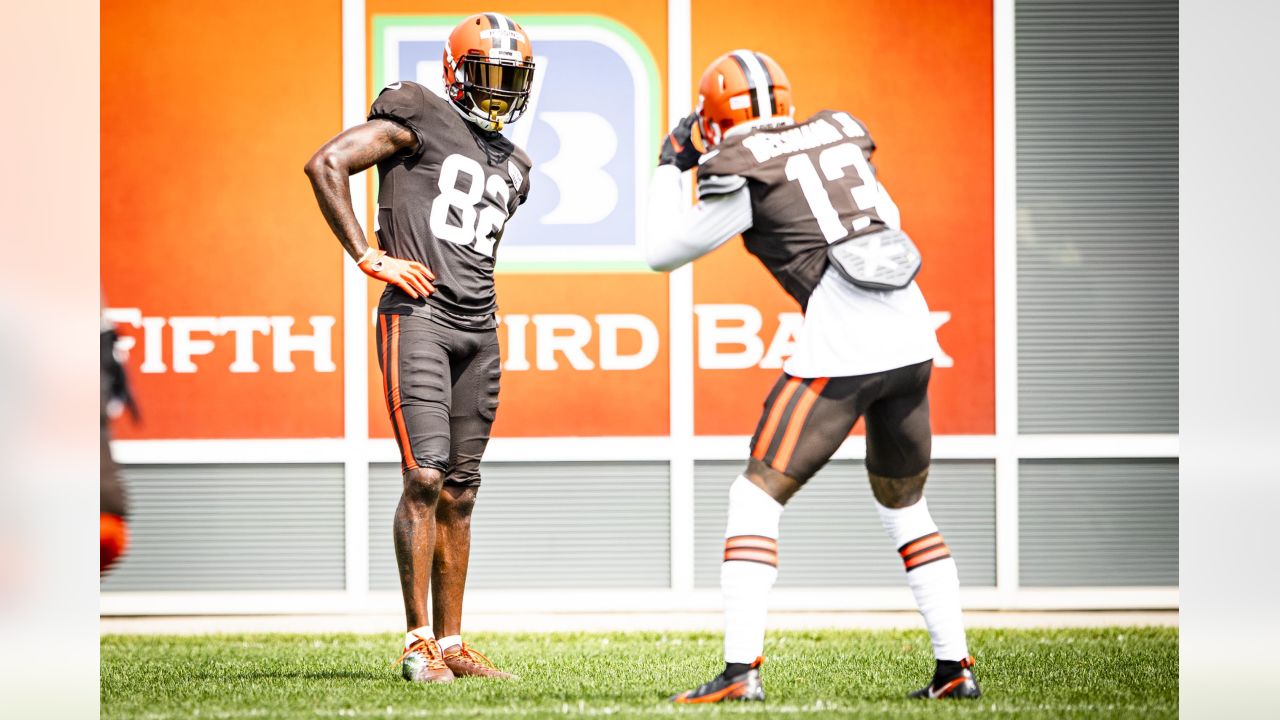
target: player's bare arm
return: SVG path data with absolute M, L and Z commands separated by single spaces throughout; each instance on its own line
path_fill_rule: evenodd
M 349 187 L 349 177 L 396 155 L 416 148 L 417 138 L 408 128 L 390 120 L 376 119 L 340 132 L 317 150 L 305 167 L 322 213 L 339 242 L 366 274 L 394 285 L 415 298 L 428 295 L 436 290 L 431 283 L 435 278 L 429 269 L 419 263 L 392 258 L 370 247 L 356 218 Z

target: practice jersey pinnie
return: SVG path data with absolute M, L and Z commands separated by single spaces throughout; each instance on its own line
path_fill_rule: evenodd
M 759 129 L 727 138 L 701 158 L 698 173 L 699 199 L 734 192 L 747 185 L 751 197 L 752 225 L 743 235 L 746 249 L 757 257 L 788 293 L 804 308 L 827 268 L 829 244 L 851 237 L 884 229 L 889 211 L 882 214 L 877 204 L 882 195 L 870 158 L 875 146 L 865 126 L 847 113 L 825 110 L 800 123 Z
M 445 100 L 417 83 L 402 80 L 384 88 L 372 105 L 368 119 L 389 119 L 408 127 L 417 138 L 417 149 L 379 162 L 377 233 L 380 247 L 393 257 L 418 261 L 434 272 L 436 292 L 416 301 L 394 286 L 388 284 L 378 305 L 381 312 L 430 316 L 432 308 L 443 309 L 448 315 L 489 316 L 497 309 L 493 274 L 498 241 L 507 220 L 528 195 L 531 162 L 527 154 L 498 133 L 487 133 L 466 120 Z

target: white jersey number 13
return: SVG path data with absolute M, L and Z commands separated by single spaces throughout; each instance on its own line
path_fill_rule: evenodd
M 860 148 L 852 142 L 846 142 L 825 149 L 818 156 L 818 163 L 822 172 L 821 178 L 810 157 L 804 154 L 798 154 L 789 158 L 785 166 L 785 174 L 788 180 L 798 181 L 805 198 L 827 242 L 833 243 L 869 226 L 872 219 L 865 213 L 875 208 L 880 199 L 880 187 Z M 855 208 L 861 213 L 854 218 L 849 228 L 844 226 L 828 194 L 825 181 L 833 181 L 845 176 L 845 169 L 852 166 L 862 183 L 852 189 L 851 193 Z

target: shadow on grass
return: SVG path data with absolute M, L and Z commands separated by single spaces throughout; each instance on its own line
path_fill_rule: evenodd
M 291 679 L 302 680 L 364 680 L 374 682 L 385 683 L 390 676 L 399 679 L 398 675 L 392 676 L 385 673 L 379 673 L 371 671 L 294 671 L 282 670 L 271 672 L 266 671 L 231 673 L 213 673 L 194 675 L 195 678 L 205 680 L 287 680 Z

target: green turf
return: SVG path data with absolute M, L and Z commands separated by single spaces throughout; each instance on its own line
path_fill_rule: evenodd
M 975 703 L 912 701 L 901 696 L 923 684 L 932 668 L 926 635 L 920 631 L 836 631 L 771 633 L 764 673 L 767 703 L 675 708 L 663 700 L 668 694 L 702 683 L 720 670 L 720 636 L 706 633 L 534 634 L 476 634 L 468 640 L 522 680 L 505 682 L 471 679 L 435 686 L 406 684 L 392 665 L 399 635 L 247 635 L 199 637 L 109 636 L 102 639 L 102 718 L 377 718 L 420 717 L 649 717 L 758 716 L 940 718 L 978 715 L 1025 718 L 1177 717 L 1178 631 L 1172 628 L 1102 628 L 1061 630 L 972 630 L 970 640 L 985 697 Z

